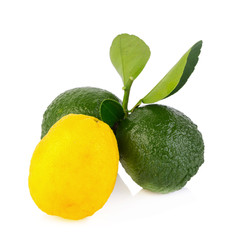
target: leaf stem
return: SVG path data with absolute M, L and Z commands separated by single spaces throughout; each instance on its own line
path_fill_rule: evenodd
M 131 112 L 132 113 L 136 107 L 137 108 L 142 102 L 142 99 L 140 99 L 137 103 L 129 112 Z
M 127 88 L 126 86 L 124 89 L 124 94 L 122 106 L 125 114 L 125 117 L 127 117 L 128 113 L 128 105 L 130 90 L 131 86 Z

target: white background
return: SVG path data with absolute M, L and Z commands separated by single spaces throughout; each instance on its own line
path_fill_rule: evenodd
M 240 141 L 239 92 L 240 47 L 239 26 L 240 19 L 238 1 L 208 1 L 178 0 L 156 1 L 127 0 L 115 1 L 80 1 L 44 0 L 38 1 L 28 0 L 0 0 L 0 79 L 1 83 L 0 102 L 1 106 L 0 131 L 1 146 L 0 185 L 0 213 L 2 222 L 0 226 L 0 239 L 161 239 L 240 239 L 240 200 L 239 196 L 240 168 L 239 145 Z M 123 94 L 121 80 L 111 63 L 109 57 L 109 48 L 114 37 L 121 33 L 135 34 L 140 37 L 151 47 L 151 58 L 143 71 L 133 84 L 129 105 L 131 107 L 153 87 L 194 43 L 202 38 L 203 46 L 198 65 L 186 85 L 176 94 L 160 102 L 182 111 L 196 123 L 203 135 L 205 143 L 205 161 L 198 173 L 182 190 L 165 195 L 147 192 L 136 186 L 120 167 L 117 181 L 114 191 L 105 206 L 91 217 L 78 221 L 71 221 L 49 216 L 39 210 L 31 199 L 28 189 L 28 172 L 32 153 L 40 138 L 42 115 L 46 108 L 57 95 L 66 90 L 76 87 L 89 86 L 98 87 L 109 90 L 121 98 Z

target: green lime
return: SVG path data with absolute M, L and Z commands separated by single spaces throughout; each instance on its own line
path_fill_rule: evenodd
M 48 107 L 44 114 L 42 124 L 42 128 L 41 139 L 45 136 L 51 127 L 53 125 L 60 119 L 64 116 L 70 114 L 82 114 L 92 116 L 100 119 L 100 106 L 103 100 L 108 99 L 117 100 L 115 101 L 121 102 L 115 95 L 105 90 L 97 88 L 87 87 L 83 87 L 81 88 L 75 88 L 64 92 L 55 98 L 52 102 Z
M 165 106 L 154 104 L 138 108 L 130 115 L 119 124 L 116 132 L 116 136 L 118 141 L 120 156 L 120 160 L 125 170 L 132 178 L 135 182 L 144 188 L 152 191 L 165 193 L 181 189 L 197 172 L 204 161 L 204 145 L 201 133 L 198 130 L 196 125 L 186 116 L 182 113 L 172 108 Z

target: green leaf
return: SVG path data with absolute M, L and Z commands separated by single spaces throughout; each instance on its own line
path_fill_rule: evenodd
M 114 66 L 121 77 L 123 81 L 125 87 L 129 87 L 141 72 L 145 66 L 150 56 L 150 50 L 148 46 L 141 39 L 136 36 L 127 34 L 121 34 L 116 37 L 113 41 L 110 50 L 110 55 L 111 61 Z
M 114 125 L 115 125 L 115 123 L 123 119 L 125 114 L 121 105 L 121 104 L 114 100 L 109 99 L 105 99 L 101 104 L 100 108 L 100 112 L 101 120 L 108 124 L 112 129 Z
M 199 56 L 202 45 L 202 41 L 199 41 L 188 50 L 178 62 L 165 76 L 141 101 L 144 103 L 153 103 L 168 97 L 172 95 L 182 88 L 187 81 L 194 69 L 198 61 L 198 56 Z

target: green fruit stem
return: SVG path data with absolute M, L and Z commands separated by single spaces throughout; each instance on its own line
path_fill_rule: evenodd
M 123 101 L 122 105 L 125 115 L 126 118 L 128 115 L 128 105 L 130 90 L 132 85 L 132 81 L 129 81 L 129 84 L 123 87 L 124 93 Z

